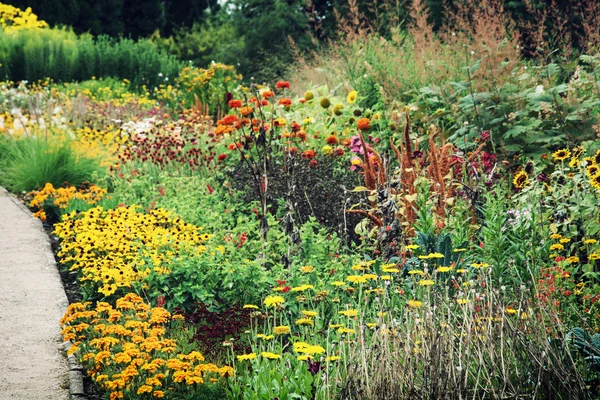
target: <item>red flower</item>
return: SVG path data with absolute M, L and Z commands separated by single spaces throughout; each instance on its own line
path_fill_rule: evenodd
M 314 151 L 309 149 L 309 150 L 304 151 L 301 156 L 306 159 L 313 159 L 315 157 L 315 153 Z
M 288 282 L 285 280 L 278 280 L 276 281 L 278 285 L 278 286 L 282 286 L 286 284 Z
M 282 290 L 283 293 L 289 292 L 291 289 L 289 286 L 285 286 Z
M 292 132 L 299 132 L 301 129 L 301 125 L 295 122 L 292 122 L 290 125 Z
M 207 185 L 207 189 L 210 195 L 211 194 L 213 193 L 213 189 L 208 183 Z
M 309 166 L 316 168 L 317 168 L 319 164 L 318 164 L 317 160 L 313 159 L 309 162 Z
M 281 89 L 289 89 L 290 87 L 290 83 L 287 81 L 278 81 L 276 84 L 276 88 Z
M 223 161 L 227 158 L 227 154 L 223 153 L 218 156 L 218 160 L 219 162 Z
M 291 155 L 295 155 L 298 154 L 299 151 L 297 147 L 293 146 L 290 147 L 286 149 L 287 153 Z
M 230 100 L 228 104 L 230 108 L 238 108 L 242 107 L 242 101 L 240 100 Z
M 326 143 L 330 145 L 337 145 L 338 143 L 338 139 L 335 135 L 331 135 L 326 139 Z
M 278 103 L 280 105 L 287 107 L 292 105 L 292 100 L 287 98 L 283 98 L 279 100 Z

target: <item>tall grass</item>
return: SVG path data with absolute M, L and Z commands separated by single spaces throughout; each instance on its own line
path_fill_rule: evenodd
M 147 85 L 152 87 L 164 82 L 164 78 L 158 75 L 174 78 L 184 64 L 174 57 L 159 49 L 149 40 L 116 39 L 105 36 L 94 38 L 90 35 L 77 35 L 70 29 L 53 28 L 49 29 L 23 30 L 7 33 L 0 30 L 0 78 L 15 81 L 27 80 L 31 82 L 48 78 L 63 82 L 88 80 L 93 77 L 112 77 L 129 80 L 136 86 Z
M 76 154 L 68 141 L 57 142 L 47 140 L 41 137 L 24 137 L 14 140 L 5 138 L 0 141 L 0 184 L 15 192 L 30 191 L 43 186 L 47 183 L 51 183 L 56 187 L 60 187 L 66 183 L 77 186 L 87 181 L 91 181 L 94 175 L 101 170 L 99 161 Z

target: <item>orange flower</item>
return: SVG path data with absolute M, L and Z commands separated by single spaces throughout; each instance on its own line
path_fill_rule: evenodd
M 350 146 L 351 142 L 351 139 L 347 138 L 341 140 L 340 144 L 344 146 Z
M 234 115 L 227 115 L 222 119 L 218 121 L 217 122 L 218 125 L 233 125 L 238 119 L 238 117 Z
M 253 108 L 249 106 L 245 106 L 240 109 L 240 113 L 244 116 L 245 116 L 249 115 L 253 113 Z
M 326 139 L 326 143 L 330 145 L 334 145 L 338 144 L 338 139 L 335 135 L 331 135 Z
M 301 156 L 306 159 L 313 159 L 315 157 L 315 153 L 314 151 L 309 149 L 309 150 L 304 151 Z
M 283 98 L 279 100 L 278 104 L 287 107 L 292 105 L 292 100 L 287 98 Z
M 242 107 L 242 101 L 240 100 L 230 100 L 228 104 L 230 108 L 238 108 Z
M 359 130 L 363 131 L 367 131 L 371 129 L 370 120 L 367 118 L 360 118 L 357 122 L 357 126 Z
M 262 92 L 262 96 L 264 99 L 268 99 L 274 96 L 275 95 L 273 91 L 269 90 L 265 90 L 267 91 Z
M 302 141 L 306 141 L 308 136 L 306 132 L 302 131 L 300 131 L 296 133 L 296 137 Z
M 281 89 L 289 89 L 290 87 L 290 83 L 287 81 L 278 81 L 276 84 L 276 88 Z
M 298 154 L 299 151 L 297 147 L 293 146 L 290 147 L 286 149 L 287 153 L 291 155 L 295 155 Z
M 219 125 L 215 130 L 215 135 L 222 135 L 222 134 L 231 132 L 233 129 L 233 128 L 223 125 Z

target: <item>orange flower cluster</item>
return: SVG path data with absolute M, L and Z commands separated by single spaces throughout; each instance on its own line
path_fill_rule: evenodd
M 71 304 L 61 322 L 64 339 L 72 341 L 73 345 L 68 352 L 75 354 L 95 382 L 108 391 L 110 400 L 125 398 L 137 398 L 145 393 L 155 398 L 179 398 L 193 395 L 197 389 L 197 385 L 217 381 L 222 378 L 234 375 L 234 369 L 228 366 L 219 367 L 215 364 L 205 363 L 203 355 L 197 351 L 183 353 L 175 340 L 169 336 L 170 329 L 176 328 L 182 316 L 172 315 L 164 308 L 152 308 L 137 295 L 130 293 L 116 301 L 116 307 L 101 301 L 94 308 L 90 302 Z

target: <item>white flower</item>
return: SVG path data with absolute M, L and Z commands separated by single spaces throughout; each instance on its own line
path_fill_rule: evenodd
M 536 95 L 540 96 L 541 95 L 544 93 L 544 89 L 543 85 L 538 85 L 535 90 Z

